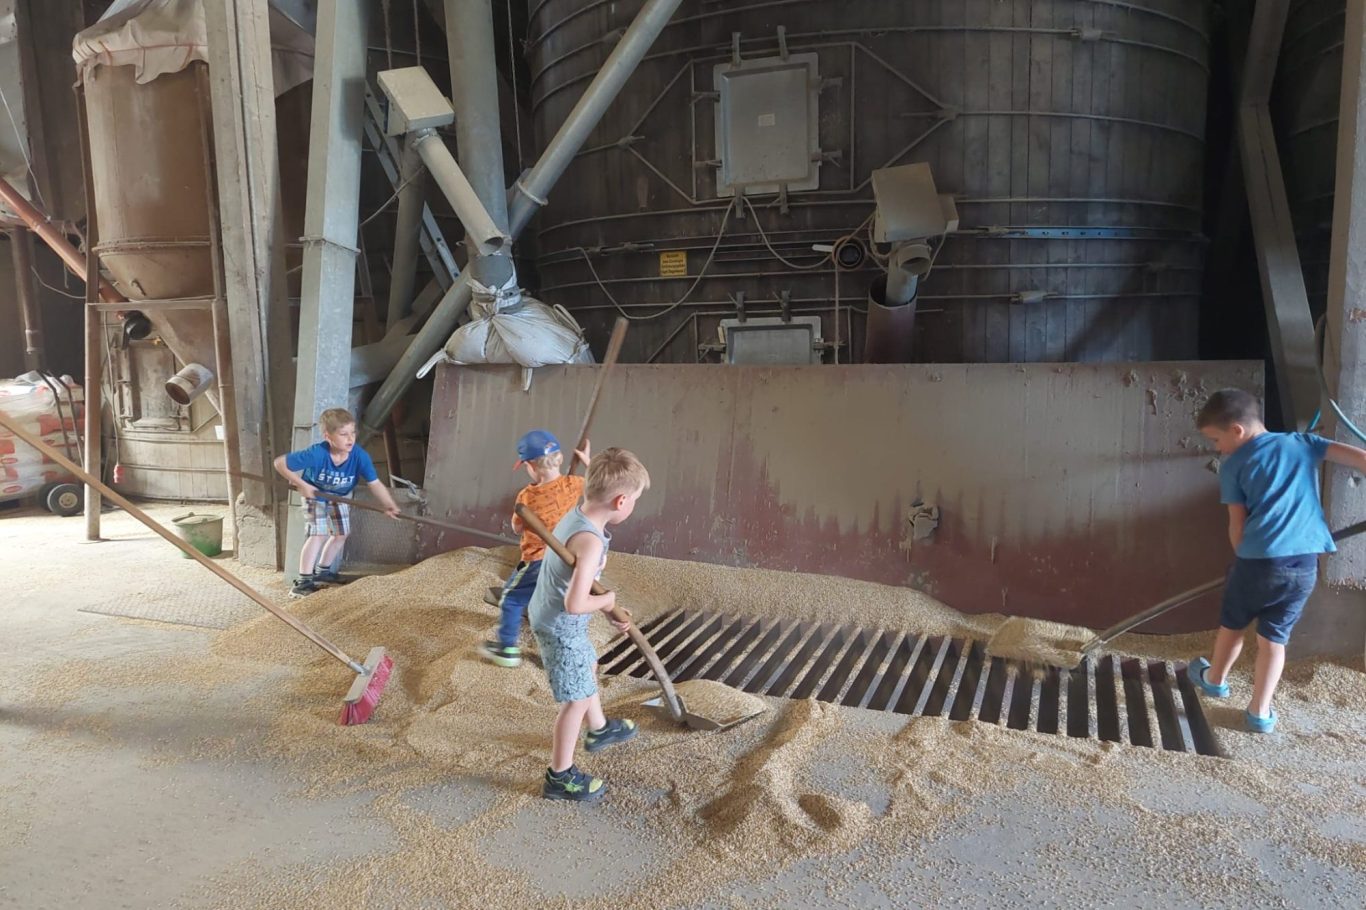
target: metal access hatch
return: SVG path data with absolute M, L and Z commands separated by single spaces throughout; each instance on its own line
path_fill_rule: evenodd
M 790 54 L 786 56 L 727 62 L 714 66 L 714 83 L 719 96 L 716 113 L 717 156 L 720 162 L 716 195 L 763 194 L 818 188 L 821 152 L 818 132 L 819 78 L 817 54 Z

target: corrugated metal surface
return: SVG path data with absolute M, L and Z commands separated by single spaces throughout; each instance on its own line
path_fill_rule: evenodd
M 968 612 L 1000 611 L 1101 626 L 1220 573 L 1228 558 L 1225 525 L 1208 453 L 1191 419 L 1207 393 L 1230 384 L 1259 391 L 1263 382 L 1259 363 L 1189 363 L 1126 365 L 943 365 L 770 368 L 626 365 L 617 367 L 606 389 L 593 435 L 594 446 L 622 445 L 639 453 L 655 484 L 614 540 L 620 550 L 684 559 L 842 575 L 921 588 Z M 566 437 L 576 431 L 597 373 L 593 366 L 540 369 L 526 394 L 514 369 L 443 367 L 436 380 L 426 483 L 432 515 L 492 530 L 504 528 L 513 497 L 526 476 L 511 472 L 517 435 L 543 426 Z M 1170 616 L 1165 630 L 1209 628 L 1212 610 L 1199 608 Z M 939 528 L 917 541 L 911 519 L 937 505 Z M 423 555 L 470 542 L 423 532 Z
M 616 315 L 597 278 L 636 316 L 648 316 L 684 294 L 719 241 L 708 275 L 683 306 L 633 332 L 623 356 L 640 363 L 661 347 L 660 362 L 696 362 L 689 322 L 696 312 L 703 343 L 743 291 L 750 316 L 776 308 L 784 291 L 797 311 L 824 315 L 824 338 L 851 341 L 839 361 L 858 362 L 864 335 L 861 309 L 877 269 L 870 259 L 838 279 L 810 248 L 857 230 L 870 212 L 872 170 L 915 161 L 931 164 L 940 191 L 955 194 L 965 231 L 950 238 L 922 290 L 923 315 L 916 327 L 916 360 L 997 362 L 1161 360 L 1194 357 L 1203 261 L 1202 186 L 1212 3 L 1207 0 L 961 0 L 950 2 L 867 0 L 686 0 L 552 195 L 540 222 L 540 295 L 573 310 L 598 341 Z M 731 62 L 734 38 L 746 60 L 777 56 L 781 28 L 791 55 L 812 54 L 819 59 L 819 146 L 835 159 L 820 166 L 818 191 L 790 193 L 782 209 L 770 193 L 754 196 L 756 209 L 722 226 L 728 198 L 718 196 L 714 66 Z M 537 140 L 547 142 L 614 45 L 606 37 L 629 24 L 641 3 L 596 0 L 532 0 L 528 49 Z M 687 253 L 687 274 L 668 273 L 658 259 L 662 250 Z M 765 247 L 768 243 L 805 270 L 788 269 Z M 1014 296 L 1030 291 L 1042 298 L 1012 307 Z

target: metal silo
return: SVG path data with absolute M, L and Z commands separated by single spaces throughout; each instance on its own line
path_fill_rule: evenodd
M 876 0 L 687 0 L 553 194 L 539 226 L 540 297 L 565 306 L 600 339 L 619 307 L 638 319 L 625 352 L 628 359 L 691 362 L 715 340 L 719 322 L 762 315 L 818 319 L 825 363 L 863 358 L 863 310 L 881 270 L 867 242 L 873 170 L 917 161 L 930 164 L 939 192 L 955 196 L 962 229 L 944 241 L 921 288 L 914 340 L 917 359 L 938 361 L 1112 361 L 1193 357 L 1204 247 L 1200 236 L 1210 5 L 1206 0 L 915 0 L 893 3 Z M 564 118 L 641 4 L 600 0 L 530 0 L 531 98 L 538 139 L 543 142 Z M 841 269 L 816 246 L 839 246 Z M 763 108 L 777 96 L 781 110 Z

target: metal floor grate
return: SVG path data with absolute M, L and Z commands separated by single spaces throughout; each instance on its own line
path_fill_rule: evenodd
M 788 620 L 741 618 L 678 610 L 655 618 L 641 626 L 674 682 L 707 678 L 750 693 L 798 699 L 806 698 L 909 715 L 942 716 L 952 720 L 977 720 L 1012 728 L 1210 755 L 1222 754 L 1183 664 L 1103 656 L 1070 671 L 1051 668 L 1036 675 L 1019 662 L 986 656 L 984 643 L 962 639 Z M 637 647 L 626 637 L 612 643 L 599 662 L 607 674 L 647 677 L 650 673 Z

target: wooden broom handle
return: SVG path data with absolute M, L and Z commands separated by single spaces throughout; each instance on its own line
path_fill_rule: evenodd
M 635 624 L 630 623 L 627 633 L 644 657 L 661 688 L 666 705 L 672 717 L 677 721 L 684 721 L 684 711 L 671 679 L 655 651 L 644 635 Z M 542 539 L 559 558 L 571 567 L 576 566 L 576 557 L 545 526 L 534 512 L 519 502 L 515 507 L 515 511 L 526 527 Z M 615 603 L 608 614 L 614 622 L 629 622 L 631 616 Z M 606 594 L 609 590 L 595 579 L 592 584 L 592 593 L 596 595 Z
M 607 349 L 597 377 L 587 412 L 582 423 L 575 451 L 571 458 L 568 474 L 574 474 L 580 461 L 578 454 L 588 442 L 590 429 L 601 393 L 610 372 L 617 361 L 629 326 L 629 320 L 619 316 L 614 325 Z
M 518 540 L 492 533 L 428 517 L 399 513 L 395 518 L 481 538 L 497 544 L 515 546 L 519 544 Z M 388 514 L 382 507 L 318 490 L 319 498 L 348 505 L 360 509 L 383 514 Z
M 133 517 L 263 608 L 287 624 L 320 648 L 358 674 L 364 672 L 364 668 L 335 645 L 318 634 L 298 619 L 277 607 L 240 579 L 168 530 L 132 503 L 59 452 L 25 430 L 0 410 L 0 424 L 51 461 L 60 465 L 72 474 L 113 502 Z

